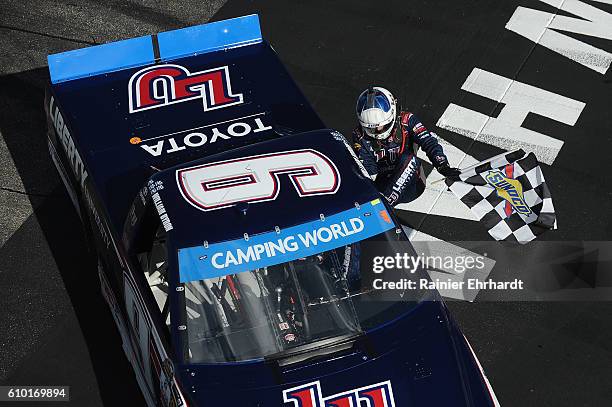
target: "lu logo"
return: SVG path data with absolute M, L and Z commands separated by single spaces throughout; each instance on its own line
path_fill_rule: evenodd
M 359 407 L 363 406 L 374 407 L 395 407 L 395 403 L 392 389 L 391 382 L 387 381 L 364 387 L 347 391 L 323 398 L 320 383 L 320 381 L 310 383 L 283 391 L 284 402 L 292 407 Z
M 206 111 L 243 103 L 243 94 L 232 92 L 228 66 L 224 66 L 210 69 L 204 71 L 191 73 L 183 66 L 171 64 L 165 64 L 145 68 L 137 72 L 130 78 L 128 86 L 129 100 L 129 112 L 132 113 L 196 99 L 203 99 L 203 110 Z

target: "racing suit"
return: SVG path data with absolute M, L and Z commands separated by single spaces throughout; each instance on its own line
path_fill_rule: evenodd
M 387 140 L 377 140 L 367 136 L 359 125 L 353 130 L 353 138 L 354 148 L 359 158 L 381 192 L 391 205 L 412 201 L 421 195 L 425 188 L 425 175 L 420 161 L 417 157 L 418 148 L 422 148 L 434 166 L 438 168 L 448 165 L 448 160 L 434 133 L 429 132 L 415 115 L 409 112 L 401 112 L 399 116 L 394 129 Z

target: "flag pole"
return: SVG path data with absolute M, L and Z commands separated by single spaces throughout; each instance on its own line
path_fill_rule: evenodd
M 447 178 L 445 177 L 443 178 L 442 178 L 438 180 L 431 182 L 430 185 L 435 185 L 440 183 L 441 182 L 446 180 Z

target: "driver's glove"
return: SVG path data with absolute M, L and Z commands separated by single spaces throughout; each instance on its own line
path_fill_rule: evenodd
M 447 178 L 457 179 L 461 171 L 458 169 L 449 165 L 448 160 L 445 155 L 439 155 L 434 158 L 433 162 L 435 167 L 439 173 Z
M 439 173 L 447 178 L 455 179 L 459 179 L 458 178 L 461 172 L 459 169 L 452 167 L 449 166 L 447 162 L 443 165 L 436 168 Z

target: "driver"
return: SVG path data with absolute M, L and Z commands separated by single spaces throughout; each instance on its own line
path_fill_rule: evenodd
M 391 205 L 409 202 L 420 196 L 425 188 L 425 176 L 420 161 L 417 157 L 418 147 L 422 148 L 438 172 L 446 177 L 457 177 L 461 171 L 450 166 L 447 158 L 434 133 L 428 131 L 414 114 L 407 111 L 401 111 L 397 114 L 396 99 L 387 89 L 380 87 L 371 87 L 359 95 L 356 106 L 356 112 L 359 124 L 353 131 L 354 148 L 359 158 L 383 195 Z

